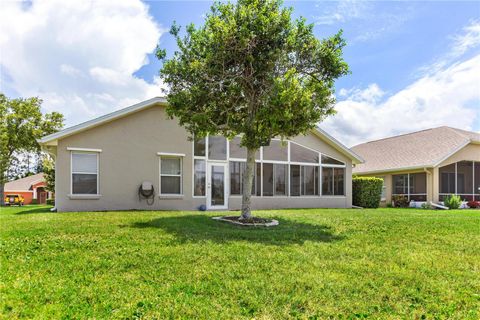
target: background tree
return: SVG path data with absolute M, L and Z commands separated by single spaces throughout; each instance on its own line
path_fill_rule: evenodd
M 42 163 L 42 170 L 44 174 L 44 178 L 46 182 L 46 189 L 51 192 L 55 192 L 55 168 L 54 161 L 48 154 L 44 154 L 43 156 Z
M 292 19 L 292 9 L 283 7 L 280 0 L 240 0 L 235 3 L 215 3 L 207 15 L 203 26 L 188 25 L 185 36 L 180 36 L 180 29 L 175 23 L 169 32 L 176 38 L 178 49 L 171 59 L 164 61 L 160 74 L 169 87 L 167 112 L 172 117 L 177 117 L 190 134 L 200 138 L 210 134 L 218 134 L 230 138 L 236 135 L 242 135 L 241 146 L 247 147 L 247 164 L 243 182 L 242 219 L 250 219 L 250 194 L 253 178 L 256 152 L 260 147 L 268 145 L 273 137 L 284 139 L 308 132 L 327 116 L 334 113 L 334 80 L 348 73 L 348 66 L 342 57 L 342 50 L 345 45 L 341 32 L 327 39 L 319 40 L 313 35 L 313 24 L 307 24 L 304 18 Z M 167 53 L 158 47 L 156 56 L 160 59 L 165 59 Z
M 7 174 L 17 159 L 17 155 L 24 153 L 37 153 L 41 151 L 37 139 L 45 135 L 53 133 L 62 128 L 64 119 L 62 114 L 55 112 L 44 114 L 41 111 L 41 105 L 42 101 L 36 97 L 24 99 L 25 98 L 11 99 L 0 93 L 0 200 L 0 204 L 3 205 L 4 193 L 4 185 L 7 181 Z

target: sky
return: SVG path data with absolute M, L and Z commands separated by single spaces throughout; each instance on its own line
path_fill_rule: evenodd
M 344 57 L 352 72 L 336 82 L 337 113 L 318 125 L 348 146 L 399 134 L 445 125 L 480 132 L 480 1 L 426 1 L 422 2 L 384 1 L 286 1 L 284 5 L 294 7 L 294 17 L 302 16 L 315 25 L 314 32 L 318 38 L 325 38 L 343 29 L 347 45 L 344 51 Z M 65 115 L 67 127 L 162 94 L 163 83 L 157 74 L 162 64 L 152 55 L 157 44 L 166 49 L 169 57 L 176 49 L 175 41 L 168 31 L 174 20 L 182 26 L 192 23 L 200 25 L 211 5 L 211 1 L 201 1 L 79 0 L 23 1 L 7 1 L 0 2 L 0 90 L 10 98 L 36 96 L 43 99 L 42 107 L 44 112 L 59 111 Z

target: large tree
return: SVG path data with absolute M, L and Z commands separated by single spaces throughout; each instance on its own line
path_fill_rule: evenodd
M 307 24 L 304 18 L 292 19 L 292 9 L 283 7 L 280 0 L 240 0 L 235 3 L 214 3 L 202 26 L 189 25 L 183 35 L 175 23 L 170 32 L 176 38 L 178 49 L 171 59 L 165 60 L 160 73 L 167 86 L 168 114 L 178 119 L 191 135 L 201 138 L 209 134 L 219 134 L 229 138 L 241 134 L 241 146 L 247 147 L 247 164 L 243 182 L 242 219 L 251 218 L 250 192 L 254 175 L 255 153 L 260 147 L 269 145 L 272 138 L 277 137 L 284 139 L 308 132 L 327 116 L 334 113 L 334 80 L 349 72 L 347 63 L 342 59 L 342 50 L 345 45 L 341 32 L 323 40 L 317 39 L 313 32 L 313 24 Z M 166 51 L 158 47 L 157 54 L 158 59 L 166 59 Z
M 23 99 L 25 98 L 10 99 L 0 93 L 0 200 L 0 205 L 4 205 L 4 185 L 7 180 L 7 173 L 14 162 L 16 154 L 25 153 L 37 153 L 41 151 L 37 139 L 45 135 L 53 133 L 61 129 L 64 121 L 63 115 L 57 112 L 42 114 L 41 109 L 41 100 L 35 97 Z

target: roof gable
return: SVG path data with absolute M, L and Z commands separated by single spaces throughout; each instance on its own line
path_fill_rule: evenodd
M 39 173 L 39 174 L 32 175 L 24 178 L 8 182 L 5 185 L 5 191 L 27 191 L 31 190 L 33 184 L 34 185 L 44 181 L 44 177 L 43 173 Z
M 167 103 L 166 99 L 162 97 L 156 97 L 151 99 L 150 99 L 105 115 L 77 125 L 70 127 L 58 132 L 41 138 L 37 141 L 43 146 L 57 146 L 58 140 L 87 130 L 115 120 L 143 110 L 157 104 L 162 105 L 166 105 Z M 353 161 L 355 164 L 363 162 L 363 159 L 337 140 L 320 128 L 317 128 L 311 131 L 323 141 L 330 145 Z
M 442 126 L 443 127 L 434 128 L 360 144 L 351 148 L 357 153 L 365 159 L 365 163 L 359 165 L 354 169 L 354 173 L 369 173 L 431 167 L 435 166 L 470 143 L 480 143 L 480 134 L 450 127 Z

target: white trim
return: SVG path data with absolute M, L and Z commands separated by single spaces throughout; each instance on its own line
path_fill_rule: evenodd
M 164 97 L 156 97 L 151 99 L 150 99 L 130 106 L 99 117 L 82 123 L 65 129 L 61 131 L 45 136 L 36 141 L 40 144 L 48 144 L 53 142 L 55 144 L 57 140 L 86 130 L 100 125 L 131 114 L 157 104 L 166 104 L 167 102 Z
M 98 152 L 98 153 L 102 152 L 102 149 L 98 149 L 84 148 L 71 147 L 67 147 L 67 150 L 70 151 L 87 152 Z
M 435 166 L 426 165 L 428 166 L 423 165 L 421 166 L 403 167 L 386 169 L 369 171 L 353 172 L 354 175 L 363 175 L 378 174 L 394 172 L 398 172 L 398 174 L 403 174 L 401 173 L 405 171 L 420 170 L 429 168 L 433 168 Z
M 472 142 L 469 138 L 467 141 L 466 141 L 461 145 L 453 149 L 445 156 L 435 163 L 434 164 L 433 166 L 436 167 L 440 165 L 441 164 L 456 153 L 465 147 Z
M 327 140 L 327 144 L 328 143 L 333 147 L 348 157 L 353 163 L 354 164 L 364 163 L 365 161 L 362 157 L 358 155 L 353 151 L 344 145 L 332 136 L 325 131 L 319 127 L 316 127 L 318 128 L 312 130 L 317 136 L 319 135 Z
M 157 152 L 158 157 L 159 156 L 174 157 L 184 157 L 187 156 L 183 153 L 177 153 L 161 152 Z
M 98 200 L 103 195 L 99 194 L 68 194 L 68 197 L 72 200 Z

